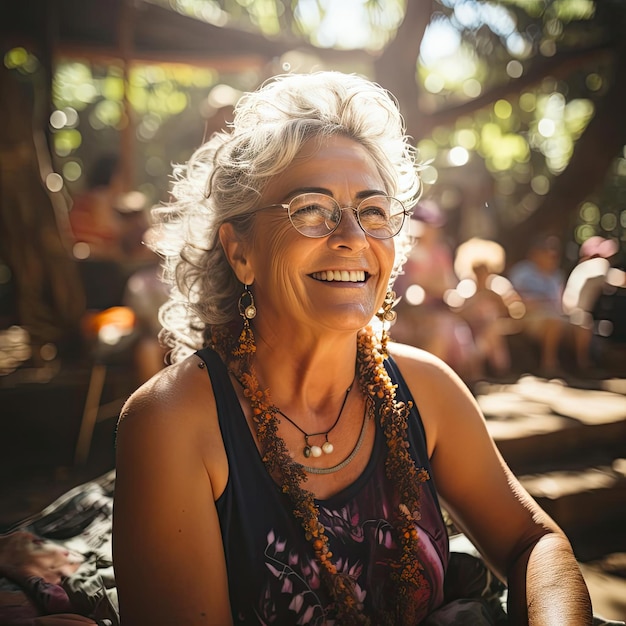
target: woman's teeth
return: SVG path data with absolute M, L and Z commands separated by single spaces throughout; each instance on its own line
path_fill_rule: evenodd
M 312 277 L 318 280 L 332 282 L 330 281 L 351 282 L 363 282 L 365 279 L 365 271 L 340 271 L 336 270 L 334 271 L 328 271 L 316 272 L 312 274 Z

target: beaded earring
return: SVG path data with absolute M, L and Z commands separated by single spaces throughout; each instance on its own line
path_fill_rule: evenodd
M 239 357 L 247 358 L 254 354 L 256 350 L 255 340 L 252 329 L 250 325 L 250 320 L 256 316 L 257 311 L 255 306 L 253 294 L 251 292 L 248 285 L 244 285 L 244 291 L 241 295 L 238 302 L 238 307 L 239 313 L 243 319 L 243 327 L 238 340 L 238 343 L 232 354 Z
M 376 314 L 376 317 L 380 320 L 382 329 L 381 338 L 381 346 L 382 352 L 385 356 L 387 353 L 387 345 L 389 338 L 388 332 L 387 331 L 391 324 L 391 323 L 395 321 L 397 314 L 393 309 L 393 307 L 396 303 L 396 294 L 393 290 L 388 289 L 381 307 Z

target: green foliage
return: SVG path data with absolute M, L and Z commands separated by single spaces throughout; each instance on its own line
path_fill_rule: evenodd
M 620 20 L 610 19 L 611 13 L 598 15 L 593 0 L 503 0 L 487 2 L 475 0 L 441 0 L 442 12 L 432 19 L 423 41 L 418 68 L 420 110 L 436 113 L 441 110 L 454 111 L 456 106 L 470 111 L 452 123 L 453 133 L 438 127 L 419 141 L 420 154 L 430 159 L 432 191 L 442 190 L 449 180 L 458 180 L 450 169 L 459 148 L 468 151 L 468 161 L 478 157 L 493 177 L 495 194 L 489 199 L 500 215 L 500 223 L 515 223 L 515 219 L 525 219 L 542 196 L 548 193 L 556 177 L 566 170 L 577 144 L 593 117 L 598 99 L 602 97 L 611 80 L 611 64 L 597 62 L 593 56 L 574 67 L 549 62 L 573 51 L 610 44 Z M 614 229 L 603 233 L 619 236 L 622 231 L 617 221 L 599 222 Z M 504 94 L 493 101 L 488 98 L 491 92 Z M 556 76 L 541 67 L 555 67 Z M 472 101 L 482 103 L 472 109 Z M 626 184 L 622 170 L 621 185 Z
M 169 7 L 184 14 L 216 24 L 260 32 L 269 37 L 297 37 L 321 47 L 381 49 L 393 35 L 404 15 L 407 0 L 309 0 L 170 0 L 157 0 L 159 4 Z
M 404 111 L 418 110 L 424 119 L 449 110 L 446 120 L 417 138 L 421 156 L 429 165 L 425 181 L 441 187 L 445 173 L 468 161 L 479 160 L 494 182 L 493 204 L 500 211 L 503 224 L 530 197 L 532 202 L 549 191 L 555 178 L 565 170 L 611 80 L 611 64 L 593 59 L 556 74 L 544 68 L 571 51 L 602 46 L 621 37 L 626 19 L 617 3 L 597 3 L 591 0 L 440 0 L 440 7 L 431 17 L 412 76 L 402 76 L 401 81 L 417 80 L 417 101 L 401 102 Z M 217 71 L 181 65 L 133 65 L 127 83 L 120 65 L 94 66 L 69 58 L 56 64 L 52 95 L 55 107 L 68 114 L 66 123 L 52 129 L 54 149 L 68 180 L 77 174 L 73 163 L 89 162 L 94 146 L 115 145 L 117 134 L 126 127 L 129 103 L 137 142 L 137 185 L 149 191 L 153 200 L 163 195 L 170 163 L 184 160 L 202 137 L 202 125 L 220 105 L 219 98 L 207 99 L 215 86 L 236 91 L 253 87 L 264 77 L 253 72 L 221 76 Z M 405 17 L 406 0 L 154 0 L 169 8 L 217 25 L 233 27 L 287 40 L 337 48 L 366 48 L 382 55 Z M 5 65 L 25 75 L 36 70 L 37 58 L 21 47 L 6 52 Z M 614 179 L 624 182 L 626 166 L 615 168 Z M 423 2 L 423 11 L 430 11 L 430 3 Z

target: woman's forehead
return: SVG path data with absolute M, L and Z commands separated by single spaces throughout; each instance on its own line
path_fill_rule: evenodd
M 368 189 L 384 191 L 385 187 L 375 162 L 365 147 L 358 142 L 343 136 L 333 136 L 321 138 L 312 138 L 307 141 L 289 166 L 281 173 L 270 180 L 263 195 L 264 198 L 282 198 L 300 188 L 304 189 L 315 188 L 333 190 L 348 187 L 354 191 Z

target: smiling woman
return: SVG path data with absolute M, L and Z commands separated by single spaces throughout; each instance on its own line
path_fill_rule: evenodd
M 126 402 L 118 428 L 114 532 L 114 561 L 122 624 L 278 624 L 404 625 L 454 623 L 500 623 L 506 618 L 499 603 L 489 605 L 467 586 L 456 587 L 459 559 L 452 558 L 439 498 L 508 586 L 509 612 L 512 623 L 591 624 L 590 600 L 567 539 L 521 487 L 496 451 L 475 401 L 456 375 L 438 359 L 422 351 L 388 342 L 387 328 L 395 316 L 393 283 L 407 254 L 406 217 L 419 196 L 418 167 L 394 99 L 380 87 L 356 75 L 322 72 L 277 77 L 239 101 L 230 130 L 214 135 L 177 174 L 172 203 L 155 210 L 163 237 L 157 244 L 173 291 L 161 312 L 164 340 L 171 349 L 172 364 L 144 385 Z M 369 324 L 375 316 L 382 322 L 380 335 Z

